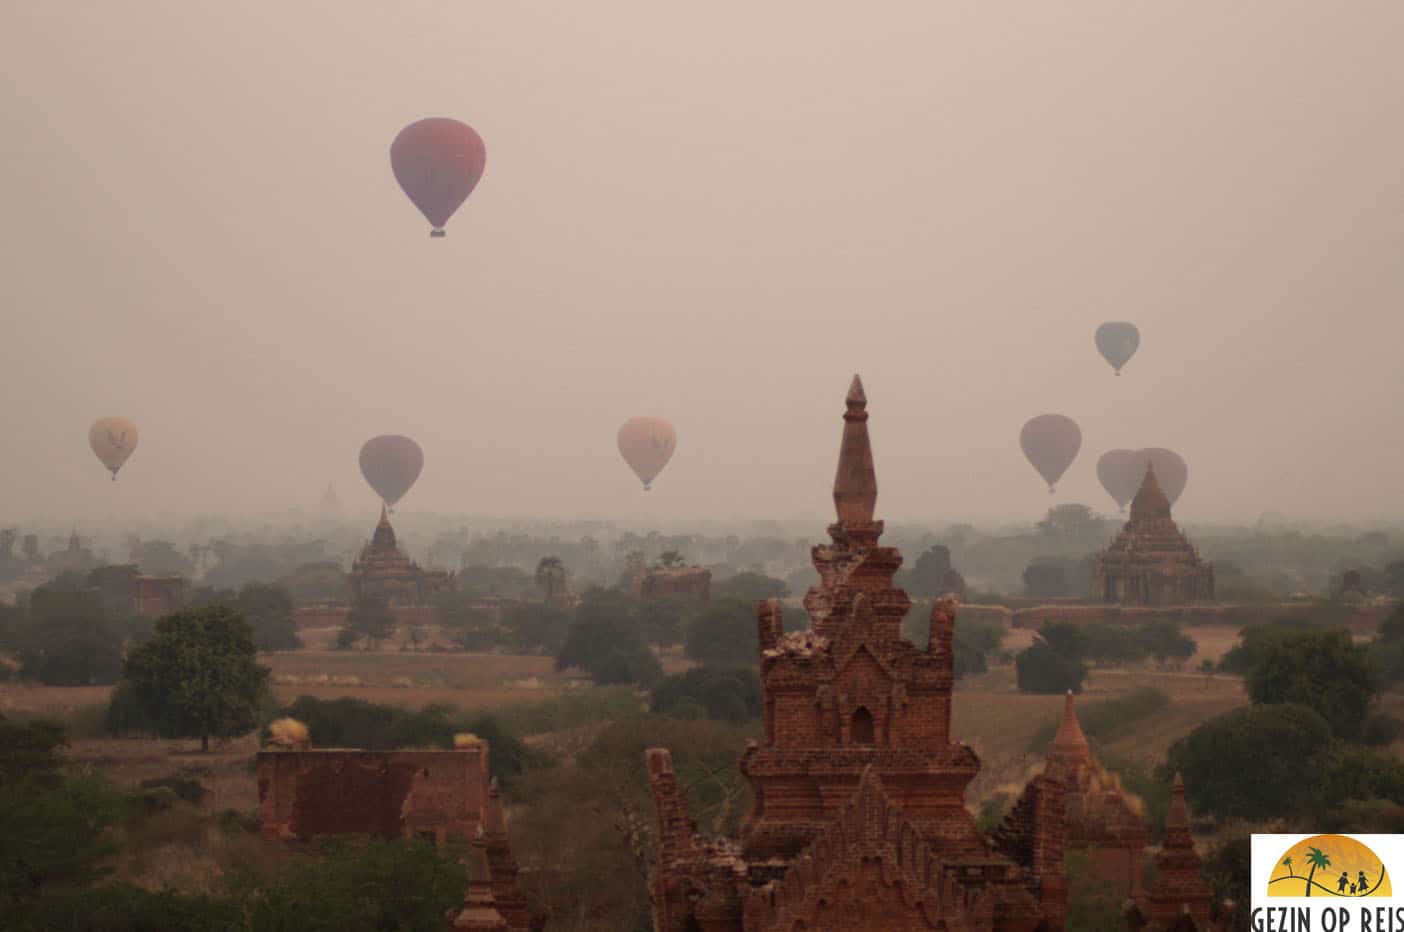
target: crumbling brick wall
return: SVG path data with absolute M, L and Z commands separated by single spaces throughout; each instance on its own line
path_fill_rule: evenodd
M 450 837 L 474 838 L 483 819 L 489 788 L 487 747 L 483 745 L 464 749 L 380 751 L 330 749 L 260 752 L 256 760 L 263 834 L 269 838 L 302 839 L 348 834 L 363 834 L 391 837 L 422 835 L 441 842 Z

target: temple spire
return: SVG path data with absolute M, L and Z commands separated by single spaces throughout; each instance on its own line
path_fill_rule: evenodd
M 464 908 L 455 919 L 453 927 L 457 929 L 478 930 L 485 932 L 492 930 L 505 930 L 509 927 L 496 907 L 491 884 L 492 879 L 484 841 L 480 838 L 473 841 L 468 862 L 468 872 L 469 888 L 465 897 Z
M 1192 847 L 1190 831 L 1190 821 L 1185 796 L 1184 782 L 1180 773 L 1176 772 L 1172 788 L 1172 794 L 1166 821 L 1164 847 L 1171 847 L 1188 845 Z
M 860 377 L 855 373 L 847 396 L 843 432 L 833 493 L 839 525 L 849 528 L 873 524 L 877 493 L 875 470 L 867 426 L 867 400 Z
M 1053 742 L 1049 757 L 1051 762 L 1056 762 L 1060 764 L 1074 765 L 1090 760 L 1090 746 L 1077 718 L 1073 693 L 1070 689 L 1066 694 L 1062 720 Z
M 1167 518 L 1171 516 L 1169 500 L 1160 485 L 1152 464 L 1148 461 L 1145 477 L 1131 504 L 1130 517 L 1131 521 L 1159 518 Z

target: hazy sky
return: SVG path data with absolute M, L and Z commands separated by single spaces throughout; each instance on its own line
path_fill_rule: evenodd
M 1266 509 L 1312 518 L 1400 518 L 1404 477 L 1404 5 L 1394 0 L 1149 3 L 823 2 L 819 0 L 312 2 L 10 0 L 0 6 L 0 368 L 5 384 L 0 517 L 266 512 L 315 504 L 329 480 L 351 510 L 375 507 L 355 464 L 360 443 L 376 433 L 409 433 L 424 446 L 427 468 L 403 507 L 473 513 L 616 517 L 631 523 L 694 517 L 787 517 L 827 513 L 845 388 L 855 370 L 867 384 L 880 488 L 879 515 L 893 521 L 1034 518 L 1052 501 L 1112 506 L 1093 475 L 1096 456 L 1112 447 L 1171 446 L 1191 464 L 1180 518 L 1251 521 Z M 402 125 L 428 115 L 470 122 L 488 144 L 485 178 L 439 241 L 393 182 L 387 147 Z M 1026 418 L 1051 410 L 1080 421 L 1084 448 L 1053 498 L 1020 454 L 1017 432 Z M 673 461 L 646 496 L 615 451 L 616 427 L 635 413 L 671 418 L 681 438 Z M 107 413 L 135 419 L 143 439 L 115 487 L 86 448 L 87 425 Z M 1143 347 L 1118 380 L 1093 349 L 1092 331 L 1108 318 L 1137 322 Z

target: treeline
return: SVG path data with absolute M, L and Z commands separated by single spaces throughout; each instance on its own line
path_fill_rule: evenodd
M 85 574 L 67 573 L 37 588 L 13 605 L 0 603 L 0 649 L 14 659 L 13 665 L 0 661 L 0 676 L 20 676 L 46 685 L 67 686 L 110 685 L 120 678 L 124 655 L 150 637 L 155 622 L 136 613 L 135 566 L 102 566 Z M 222 605 L 241 615 L 249 623 L 256 648 L 262 652 L 301 648 L 293 617 L 293 600 L 282 587 L 252 582 L 236 591 L 197 588 L 184 599 L 187 608 Z
M 1104 666 L 1121 666 L 1151 661 L 1163 669 L 1178 669 L 1198 651 L 1197 643 L 1174 622 L 1163 619 L 1140 624 L 1077 624 L 1070 622 L 1054 622 L 1043 625 L 1031 646 L 1018 654 L 1015 661 L 1019 689 L 1025 692 L 1051 694 L 1081 691 L 1091 665 Z

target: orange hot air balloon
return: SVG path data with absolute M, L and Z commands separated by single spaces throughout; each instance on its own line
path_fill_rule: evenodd
M 94 422 L 89 431 L 89 440 L 90 446 L 96 456 L 111 473 L 114 482 L 119 470 L 134 450 L 138 441 L 138 431 L 136 425 L 126 418 L 116 417 L 104 417 Z
M 1071 418 L 1057 414 L 1045 414 L 1030 419 L 1021 430 L 1020 443 L 1026 457 L 1048 484 L 1050 493 L 1054 492 L 1056 483 L 1075 459 L 1080 448 L 1082 438 L 1080 428 Z
M 618 431 L 617 440 L 619 450 L 626 462 L 642 482 L 645 491 L 649 490 L 653 481 L 672 457 L 676 446 L 676 433 L 672 425 L 662 418 L 652 417 L 635 417 L 625 422 Z
M 416 442 L 409 437 L 398 435 L 381 435 L 370 439 L 363 446 L 359 455 L 359 464 L 364 477 L 368 483 L 387 505 L 393 507 L 414 485 L 423 468 L 424 458 L 422 450 Z

